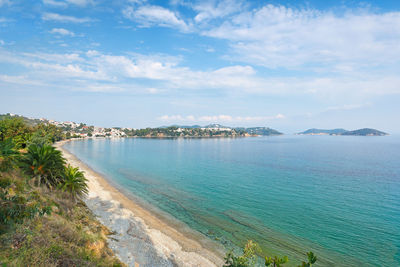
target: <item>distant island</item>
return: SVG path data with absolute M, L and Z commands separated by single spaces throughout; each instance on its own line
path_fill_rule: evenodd
M 317 129 L 313 128 L 297 134 L 302 135 L 339 135 L 345 133 L 343 132 L 347 132 L 347 130 L 341 128 L 337 129 Z
M 189 126 L 182 126 L 178 125 L 139 129 L 131 128 L 114 127 L 108 128 L 87 125 L 83 123 L 78 123 L 69 121 L 65 122 L 60 122 L 43 118 L 28 118 L 23 116 L 7 113 L 9 114 L 0 115 L 0 120 L 12 117 L 18 117 L 24 120 L 27 125 L 34 126 L 40 124 L 51 124 L 61 129 L 66 139 L 76 138 L 99 137 L 136 137 L 159 138 L 184 137 L 237 137 L 260 136 L 269 136 L 282 135 L 282 133 L 276 130 L 266 127 L 253 127 L 249 128 L 241 127 L 231 127 L 218 124 L 211 124 L 204 126 L 197 125 Z
M 303 132 L 298 133 L 298 135 L 339 135 L 352 136 L 350 135 L 357 136 L 384 136 L 389 134 L 375 129 L 367 128 L 366 128 L 350 131 L 341 128 L 335 129 L 317 129 L 313 128 L 307 130 Z
M 347 135 L 364 136 L 384 136 L 389 134 L 375 129 L 368 128 L 364 128 L 362 129 L 361 129 L 350 131 L 345 132 L 340 135 Z
M 201 126 L 197 125 L 191 126 L 181 126 L 177 125 L 171 126 L 164 126 L 157 128 L 135 129 L 123 129 L 124 133 L 128 136 L 147 137 L 160 137 L 158 138 L 167 137 L 236 137 L 259 136 L 265 136 L 282 135 L 282 133 L 276 130 L 266 127 L 254 127 L 250 128 L 236 127 L 236 128 L 225 126 L 218 124 L 209 124 L 211 125 Z

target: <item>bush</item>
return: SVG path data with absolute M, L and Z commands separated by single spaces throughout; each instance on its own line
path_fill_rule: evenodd
M 249 240 L 243 250 L 243 255 L 239 256 L 234 255 L 232 251 L 231 251 L 226 254 L 224 267 L 249 267 L 257 265 L 257 254 L 261 253 L 261 250 L 257 244 L 250 240 Z M 272 257 L 265 257 L 265 266 L 276 267 L 282 267 L 289 261 L 287 256 L 280 258 L 276 256 Z M 307 254 L 308 261 L 303 263 L 297 267 L 311 267 L 317 261 L 317 257 L 312 252 L 308 252 Z

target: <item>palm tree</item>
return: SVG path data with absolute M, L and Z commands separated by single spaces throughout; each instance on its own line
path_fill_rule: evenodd
M 10 138 L 9 138 L 3 141 L 0 141 L 0 171 L 6 171 L 13 167 L 19 154 L 15 149 L 15 145 L 12 139 Z
M 75 202 L 77 199 L 81 199 L 88 194 L 88 191 L 87 180 L 84 176 L 83 172 L 78 169 L 68 165 L 65 169 L 64 178 L 63 182 L 62 182 L 59 187 L 64 192 L 68 192 L 71 196 L 71 197 Z
M 38 145 L 33 144 L 28 147 L 28 151 L 26 155 L 22 158 L 21 162 L 21 166 L 28 174 L 33 176 L 34 180 L 35 178 L 38 186 L 45 185 L 49 188 L 55 187 L 59 185 L 63 179 L 63 175 L 65 160 L 62 156 L 61 152 L 53 147 L 49 145 L 38 146 Z

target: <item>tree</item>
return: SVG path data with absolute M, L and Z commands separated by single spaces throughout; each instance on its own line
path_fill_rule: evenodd
M 83 172 L 78 169 L 68 165 L 69 166 L 65 167 L 64 179 L 60 185 L 59 186 L 60 189 L 64 192 L 66 192 L 70 194 L 72 199 L 75 201 L 78 199 L 80 199 L 88 194 L 88 191 L 87 180 L 84 176 Z
M 12 168 L 16 162 L 16 160 L 19 154 L 15 149 L 15 145 L 12 139 L 10 138 L 9 138 L 3 141 L 0 141 L 0 171 L 6 171 Z
M 45 185 L 49 188 L 58 186 L 63 179 L 63 172 L 64 168 L 65 160 L 62 156 L 61 152 L 57 150 L 53 147 L 49 145 L 40 146 L 33 144 L 28 147 L 28 151 L 26 155 L 22 158 L 21 162 L 21 166 L 24 171 L 28 174 L 34 176 L 31 178 L 36 179 L 38 186 Z
M 61 129 L 61 128 L 58 127 L 52 124 L 48 124 L 42 123 L 37 125 L 34 129 L 34 133 L 37 137 L 41 137 L 46 139 L 48 144 L 51 144 L 64 138 L 64 135 Z
M 8 117 L 0 121 L 0 141 L 3 141 L 9 138 L 13 138 L 17 148 L 25 148 L 26 144 L 30 137 L 30 135 L 32 131 L 31 127 L 27 126 L 23 119 L 18 117 Z

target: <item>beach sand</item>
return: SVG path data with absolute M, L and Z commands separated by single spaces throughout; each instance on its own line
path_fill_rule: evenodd
M 85 201 L 87 205 L 98 218 L 100 222 L 109 228 L 113 232 L 108 241 L 109 246 L 120 259 L 129 266 L 208 266 L 223 266 L 222 254 L 222 250 L 218 249 L 214 251 L 206 247 L 200 242 L 181 230 L 177 230 L 177 226 L 167 222 L 123 194 L 114 187 L 109 184 L 104 178 L 78 159 L 63 147 L 66 141 L 60 141 L 55 146 L 62 151 L 69 164 L 82 170 L 88 180 L 89 194 Z

